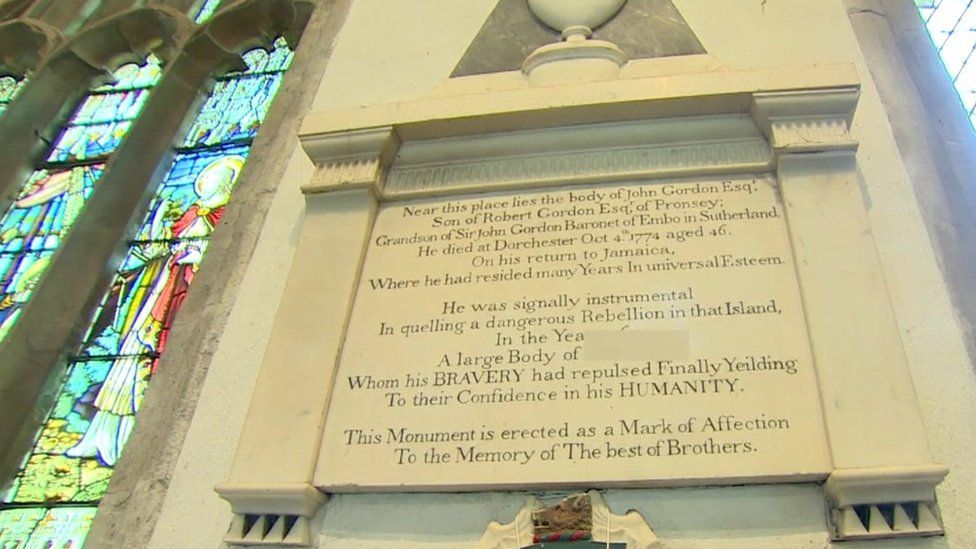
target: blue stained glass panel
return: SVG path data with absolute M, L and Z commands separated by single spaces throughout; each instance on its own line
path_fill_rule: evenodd
M 12 509 L 0 511 L 0 549 L 79 549 L 83 544 L 96 511 L 96 507 L 75 507 L 51 509 L 33 507 Z
M 21 192 L 12 206 L 0 221 L 0 254 L 28 251 L 54 250 L 77 218 L 103 171 L 105 165 L 96 164 L 65 169 L 38 170 L 32 176 Z M 0 272 L 0 281 L 5 276 Z
M 0 221 L 0 339 L 4 339 L 19 316 L 23 305 L 48 266 L 50 257 L 83 209 L 104 169 L 104 164 L 94 162 L 86 166 L 70 166 L 81 161 L 103 160 L 119 146 L 145 102 L 148 92 L 146 87 L 154 85 L 160 75 L 160 60 L 151 55 L 143 65 L 129 64 L 122 66 L 113 73 L 116 82 L 97 88 L 82 100 L 49 152 L 47 169 L 36 170 Z
M 159 60 L 151 56 L 146 64 L 141 66 L 130 64 L 115 70 L 116 83 L 98 88 L 83 100 L 55 142 L 46 160 L 53 163 L 82 161 L 107 156 L 117 149 L 144 106 L 149 94 L 147 87 L 155 84 L 160 74 Z
M 21 314 L 21 310 L 49 265 L 50 258 L 80 213 L 103 169 L 101 164 L 57 170 L 38 170 L 31 178 L 7 213 L 0 221 L 0 341 L 4 338 Z
M 173 323 L 208 246 L 210 235 L 219 221 L 248 154 L 250 142 L 266 113 L 292 55 L 282 41 L 275 42 L 283 51 L 254 50 L 244 56 L 252 71 L 221 78 L 202 112 L 216 116 L 211 121 L 202 115 L 186 141 L 188 148 L 179 149 L 170 170 L 153 199 L 148 212 L 90 326 L 81 350 L 70 364 L 53 409 L 38 434 L 33 452 L 23 460 L 18 477 L 2 501 L 19 505 L 56 502 L 89 503 L 98 501 L 104 494 L 114 466 L 134 426 L 135 415 L 167 341 Z M 1 512 L 25 511 L 9 521 L 7 537 L 16 543 L 53 542 L 46 547 L 79 546 L 92 519 L 62 520 L 54 529 L 45 525 L 54 522 L 46 510 L 12 509 Z M 120 97 L 92 98 L 77 111 L 76 127 L 86 129 L 127 123 L 126 113 L 140 110 L 122 81 L 114 88 Z M 79 137 L 74 142 L 75 149 L 52 159 L 75 159 L 80 154 L 100 154 L 88 144 L 102 139 Z M 37 184 L 38 189 L 23 194 L 40 204 L 65 191 Z M 25 233 L 23 220 L 34 219 L 26 215 L 12 226 Z M 129 86 L 136 82 L 145 75 L 131 74 Z M 71 222 L 61 224 L 64 232 Z
M 269 109 L 270 103 L 281 83 L 281 75 L 277 73 L 243 76 L 236 79 L 219 81 L 216 85 L 214 92 L 206 102 L 182 144 L 183 147 L 207 146 L 238 140 L 250 139 L 255 136 Z
M 244 141 L 252 139 L 266 116 L 272 100 L 280 86 L 283 73 L 291 63 L 293 54 L 285 41 L 279 37 L 270 52 L 260 48 L 248 51 L 242 56 L 249 69 L 241 72 L 232 72 L 219 80 L 182 144 L 183 148 L 219 145 L 233 141 Z
M 180 153 L 176 157 L 170 171 L 154 197 L 140 231 L 136 236 L 137 240 L 151 240 L 181 238 L 207 238 L 219 221 L 246 159 L 249 150 L 248 146 L 230 146 L 217 149 L 209 149 Z
M 104 157 L 115 151 L 120 145 L 131 126 L 131 120 L 104 124 L 72 126 L 65 129 L 52 149 L 47 160 L 51 162 L 58 162 L 81 161 Z

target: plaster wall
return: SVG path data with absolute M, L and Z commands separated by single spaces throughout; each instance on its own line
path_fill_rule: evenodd
M 735 67 L 775 67 L 844 62 L 857 64 L 863 82 L 862 95 L 852 131 L 860 143 L 858 159 L 863 179 L 863 192 L 936 461 L 950 465 L 950 474 L 938 493 L 948 535 L 944 538 L 846 544 L 852 547 L 976 547 L 976 520 L 966 504 L 976 489 L 976 465 L 969 458 L 976 453 L 976 379 L 904 165 L 842 0 L 726 0 L 720 3 L 697 0 L 673 0 L 708 52 L 720 62 Z M 217 349 L 149 547 L 217 547 L 230 518 L 229 508 L 211 490 L 228 470 L 295 243 L 303 202 L 298 187 L 310 175 L 310 166 L 300 150 L 295 150 L 264 223 L 261 237 L 239 289 L 239 295 Z M 495 0 L 357 0 L 352 7 L 329 62 L 312 110 L 386 103 L 419 97 L 443 83 L 493 7 Z M 637 508 L 670 548 L 757 548 L 822 547 L 828 545 L 821 488 L 811 485 L 730 488 L 610 491 L 606 499 L 615 513 Z M 510 521 L 523 502 L 526 494 L 350 495 L 331 498 L 319 518 L 321 546 L 340 549 L 433 548 L 462 547 L 479 538 L 489 520 Z M 331 44 L 315 45 L 325 51 Z

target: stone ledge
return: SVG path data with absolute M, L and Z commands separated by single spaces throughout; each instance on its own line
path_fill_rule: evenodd
M 828 513 L 832 538 L 836 540 L 871 539 L 941 535 L 944 531 L 935 497 L 935 486 L 939 484 L 948 472 L 948 468 L 941 465 L 931 465 L 835 470 L 824 484 L 829 506 Z

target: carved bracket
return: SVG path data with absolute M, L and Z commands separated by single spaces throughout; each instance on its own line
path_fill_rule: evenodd
M 301 188 L 306 195 L 354 189 L 369 188 L 375 197 L 381 194 L 387 172 L 400 146 L 400 141 L 393 127 L 384 127 L 330 134 L 302 136 L 301 140 L 303 147 L 316 166 L 316 173 L 312 180 Z
M 828 514 L 833 540 L 926 536 L 943 534 L 943 528 L 935 498 L 935 488 L 947 474 L 948 469 L 938 464 L 914 467 L 898 467 L 859 469 L 842 469 L 834 471 L 828 479 L 825 486 L 829 505 Z
M 293 547 L 309 547 L 312 539 L 311 521 L 326 499 L 325 495 L 310 485 L 289 484 L 275 485 L 245 485 L 230 483 L 221 483 L 214 488 L 220 496 L 231 504 L 233 513 L 231 525 L 223 541 L 230 545 Z
M 757 93 L 753 95 L 752 116 L 757 125 L 766 135 L 776 154 L 837 151 L 845 151 L 853 154 L 857 149 L 857 142 L 851 137 L 849 130 L 859 95 L 859 89 L 855 87 L 804 90 L 769 93 Z

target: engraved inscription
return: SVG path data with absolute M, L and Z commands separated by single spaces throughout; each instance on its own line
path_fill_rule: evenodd
M 763 176 L 586 187 L 391 204 L 381 210 L 374 228 L 327 419 L 316 483 L 333 491 L 405 488 L 440 490 L 503 486 L 617 483 L 647 485 L 675 480 L 704 482 L 819 478 L 828 468 L 818 394 L 783 210 L 773 178 Z

